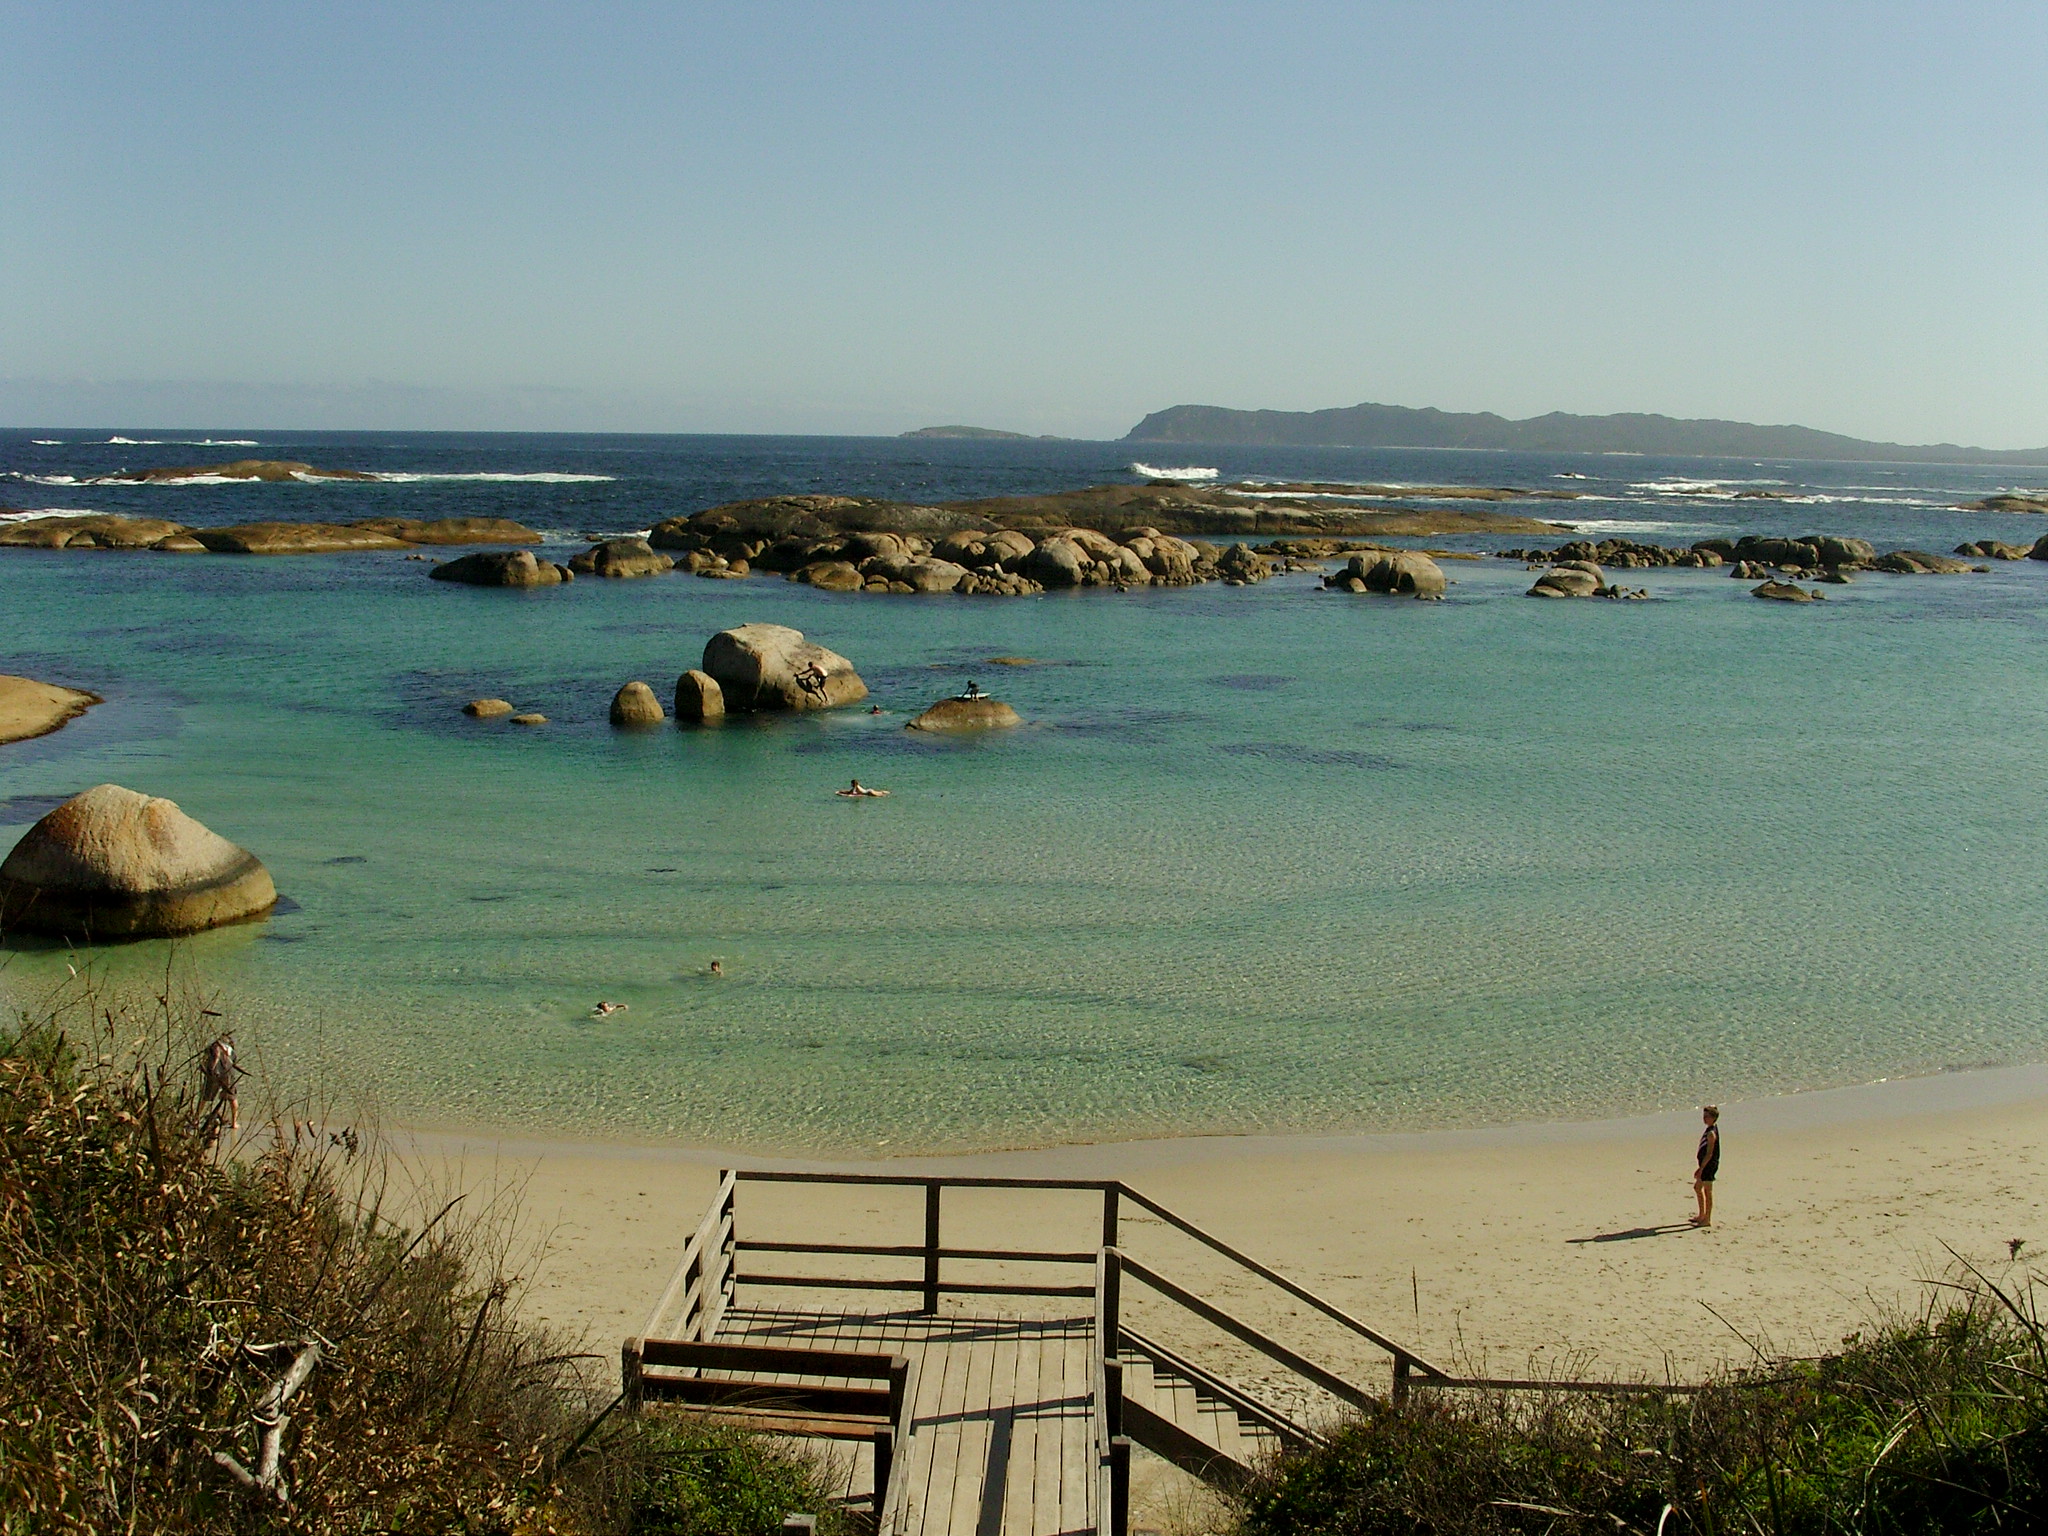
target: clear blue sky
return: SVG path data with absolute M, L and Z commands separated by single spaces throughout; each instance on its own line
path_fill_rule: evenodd
M 1455 3 L 1084 4 L 474 3 L 459 0 L 209 3 L 0 0 L 8 85 L 0 95 L 0 423 L 883 432 L 950 420 L 1091 437 L 1120 434 L 1148 410 L 1182 402 L 1305 409 L 1369 400 L 1522 414 L 1636 409 L 1806 424 L 1896 440 L 2048 445 L 2048 8 L 2039 4 Z

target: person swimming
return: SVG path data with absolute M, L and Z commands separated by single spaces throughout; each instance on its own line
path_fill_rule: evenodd
M 708 974 L 712 977 L 724 977 L 724 972 L 721 959 L 713 958 L 709 963 Z
M 841 798 L 876 798 L 887 797 L 890 792 L 884 789 L 876 789 L 865 786 L 856 777 L 850 781 L 849 787 L 834 792 Z
M 601 999 L 591 1012 L 593 1017 L 606 1017 L 618 1012 L 626 1010 L 629 1005 Z

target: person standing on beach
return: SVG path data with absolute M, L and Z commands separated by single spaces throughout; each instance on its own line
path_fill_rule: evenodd
M 232 1032 L 226 1032 L 217 1037 L 206 1049 L 201 1064 L 202 1086 L 202 1102 L 214 1106 L 211 1112 L 218 1128 L 218 1119 L 223 1115 L 228 1119 L 230 1131 L 239 1131 L 238 1078 L 245 1071 L 236 1063 Z
M 1694 1187 L 1698 1211 L 1690 1224 L 1700 1228 L 1712 1227 L 1714 1190 L 1721 1154 L 1721 1142 L 1718 1127 L 1718 1106 L 1709 1105 L 1702 1108 L 1704 1128 L 1697 1145 Z

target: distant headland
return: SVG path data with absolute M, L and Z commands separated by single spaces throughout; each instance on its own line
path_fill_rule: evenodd
M 1715 457 L 2048 465 L 2048 449 L 1992 450 L 1948 444 L 1912 445 L 1870 441 L 1794 425 L 1769 425 L 1635 413 L 1589 416 L 1557 412 L 1515 421 L 1490 412 L 1466 413 L 1367 403 L 1310 412 L 1235 409 L 1184 404 L 1148 415 L 1126 435 L 1125 441 L 1251 445 L 1448 448 Z
M 900 433 L 899 437 L 992 440 L 1047 441 L 1064 440 L 1050 434 L 1033 435 L 1012 431 L 963 425 L 945 425 L 921 428 Z

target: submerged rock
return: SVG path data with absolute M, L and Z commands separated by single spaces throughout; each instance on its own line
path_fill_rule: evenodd
M 1761 599 L 1794 602 L 1810 602 L 1824 600 L 1824 595 L 1816 592 L 1810 592 L 1790 583 L 1772 580 L 1765 582 L 1752 590 L 1751 596 Z
M 1879 571 L 1897 574 L 1955 574 L 1971 572 L 1976 568 L 1966 561 L 1924 551 L 1905 549 L 1891 552 L 1877 558 L 1872 564 Z
M 73 797 L 38 821 L 0 865 L 0 925 L 12 930 L 91 940 L 141 938 L 184 934 L 264 916 L 278 898 L 270 874 L 252 854 L 210 831 L 170 802 L 104 783 Z
M 739 626 L 714 635 L 705 647 L 701 669 L 718 683 L 727 709 L 740 711 L 769 710 L 801 711 L 840 707 L 864 699 L 869 691 L 847 658 L 806 640 L 801 632 L 786 626 L 756 623 Z
M 971 698 L 957 696 L 940 700 L 908 723 L 905 729 L 929 732 L 956 732 L 1006 728 L 1022 725 L 1021 717 L 1012 706 L 986 696 Z
M 483 719 L 498 718 L 510 715 L 514 712 L 514 707 L 509 701 L 493 698 L 483 698 L 471 701 L 463 706 L 462 712 L 470 717 Z
M 538 726 L 548 723 L 548 717 L 538 712 L 528 712 L 511 715 L 509 723 L 524 726 Z
M 1538 578 L 1525 595 L 1547 598 L 1577 598 L 1598 596 L 1606 589 L 1605 575 L 1598 566 L 1586 561 L 1575 561 L 1555 566 Z
M 523 588 L 557 585 L 574 579 L 566 568 L 535 557 L 532 552 L 522 549 L 514 551 L 489 551 L 476 553 L 434 566 L 428 573 L 431 579 L 474 585 Z
M 674 710 L 677 720 L 704 721 L 720 719 L 725 715 L 725 705 L 721 685 L 706 672 L 690 668 L 678 678 L 674 698 Z
M 615 727 L 639 727 L 659 724 L 666 718 L 659 702 L 651 687 L 643 681 L 635 680 L 622 686 L 612 700 L 609 712 L 609 723 Z

